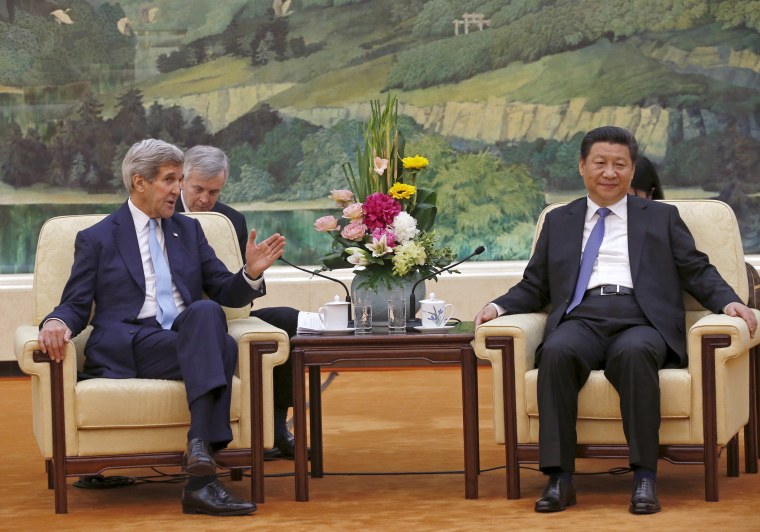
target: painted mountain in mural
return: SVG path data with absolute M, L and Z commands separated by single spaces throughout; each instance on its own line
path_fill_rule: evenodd
M 368 101 L 389 90 L 398 94 L 408 151 L 425 152 L 432 164 L 424 177 L 443 191 L 439 202 L 450 207 L 451 215 L 441 218 L 440 231 L 456 251 L 467 249 L 474 238 L 491 234 L 488 259 L 520 258 L 528 254 L 534 218 L 544 203 L 531 200 L 533 186 L 542 189 L 548 201 L 573 197 L 582 188 L 576 170 L 578 139 L 589 128 L 611 123 L 632 129 L 645 152 L 658 166 L 670 197 L 720 196 L 736 208 L 748 252 L 760 252 L 755 194 L 760 190 L 760 7 L 756 2 L 692 0 L 608 0 L 489 0 L 226 0 L 124 0 L 112 2 L 10 0 L 0 10 L 0 179 L 6 199 L 27 187 L 69 188 L 92 194 L 120 191 L 119 161 L 132 141 L 155 135 L 184 147 L 203 142 L 218 144 L 230 154 L 232 170 L 224 199 L 251 211 L 279 201 L 288 211 L 344 185 L 341 164 L 355 160 L 359 121 L 369 115 Z M 478 195 L 479 179 L 496 188 L 488 196 Z M 69 17 L 71 24 L 52 14 L 58 10 Z M 303 247 L 320 246 L 304 236 Z

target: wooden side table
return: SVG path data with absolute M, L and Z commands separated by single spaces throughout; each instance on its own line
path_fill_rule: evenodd
M 308 461 L 307 454 L 305 386 L 305 369 L 309 369 L 309 391 L 312 477 L 320 478 L 324 475 L 323 466 L 321 389 L 320 369 L 325 366 L 334 367 L 354 367 L 380 364 L 384 367 L 417 361 L 422 361 L 434 365 L 459 365 L 461 369 L 465 466 L 465 498 L 476 499 L 478 495 L 479 454 L 477 373 L 475 356 L 471 343 L 474 337 L 471 323 L 463 323 L 447 332 L 436 334 L 413 332 L 389 335 L 387 329 L 378 327 L 369 335 L 297 335 L 290 340 L 292 361 L 294 395 L 295 479 L 296 501 L 309 501 L 307 469 Z

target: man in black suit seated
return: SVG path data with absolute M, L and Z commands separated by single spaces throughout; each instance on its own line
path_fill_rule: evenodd
M 180 198 L 175 206 L 178 212 L 203 212 L 212 211 L 225 215 L 233 224 L 240 244 L 241 254 L 244 254 L 248 231 L 245 218 L 241 213 L 218 200 L 229 174 L 229 163 L 226 154 L 216 147 L 200 145 L 191 148 L 185 153 L 184 164 L 184 180 Z M 287 413 L 293 402 L 291 363 L 289 359 L 286 363 L 274 368 L 274 417 L 275 447 L 264 454 L 268 458 L 280 457 L 293 460 L 295 453 L 294 439 L 287 427 Z M 251 311 L 251 315 L 283 330 L 291 337 L 295 336 L 297 330 L 298 310 L 290 307 L 270 307 Z
M 685 317 L 681 290 L 686 290 L 711 312 L 743 317 L 753 337 L 757 326 L 756 318 L 695 245 L 694 239 L 674 206 L 628 195 L 639 150 L 635 138 L 625 129 L 609 126 L 588 131 L 581 143 L 579 170 L 589 195 L 550 212 L 545 219 L 532 256 L 519 283 L 503 295 L 486 305 L 476 316 L 476 326 L 502 315 L 537 312 L 549 306 L 544 342 L 537 351 L 539 423 L 539 466 L 550 479 L 542 497 L 535 502 L 536 512 L 557 512 L 576 503 L 573 475 L 575 463 L 578 394 L 592 370 L 604 369 L 605 375 L 619 393 L 624 431 L 630 450 L 629 461 L 634 473 L 634 486 L 628 511 L 637 514 L 650 514 L 661 510 L 655 487 L 659 449 L 660 397 L 658 369 L 687 366 Z

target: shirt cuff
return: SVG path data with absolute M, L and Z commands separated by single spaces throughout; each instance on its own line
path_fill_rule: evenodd
M 51 321 L 57 321 L 61 323 L 65 326 L 70 329 L 66 323 L 61 319 L 59 318 L 54 317 L 47 319 L 43 324 L 43 328 L 45 324 Z
M 499 316 L 500 316 L 506 313 L 506 309 L 505 309 L 502 307 L 493 302 L 488 303 L 495 308 Z
M 255 279 L 249 276 L 244 267 L 243 270 L 243 274 L 244 278 L 251 288 L 255 289 L 259 292 L 264 282 L 263 273 L 256 278 Z

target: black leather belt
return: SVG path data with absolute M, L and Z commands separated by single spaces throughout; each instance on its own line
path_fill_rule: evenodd
M 600 295 L 604 296 L 611 295 L 633 295 L 633 289 L 631 288 L 619 285 L 601 285 L 588 290 L 585 293 L 586 296 L 593 295 Z

